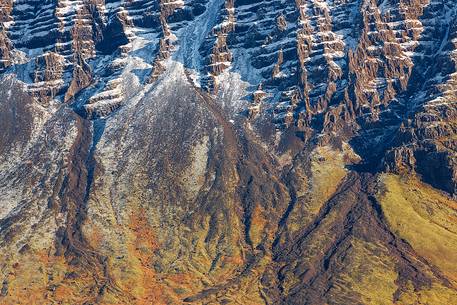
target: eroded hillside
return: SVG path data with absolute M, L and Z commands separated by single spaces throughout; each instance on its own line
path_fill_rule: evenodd
M 0 287 L 0 304 L 432 304 L 457 304 L 457 115 L 456 100 L 457 4 L 449 0 L 151 0 L 0 0 Z

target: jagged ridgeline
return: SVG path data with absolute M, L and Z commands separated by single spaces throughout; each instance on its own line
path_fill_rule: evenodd
M 178 304 L 457 305 L 457 1 L 443 0 L 0 0 L 0 304 Z

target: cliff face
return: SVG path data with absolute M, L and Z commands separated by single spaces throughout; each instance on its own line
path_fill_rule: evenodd
M 455 199 L 457 191 L 457 65 L 457 3 L 438 0 L 155 0 L 52 0 L 0 0 L 0 300 L 0 304 L 359 304 L 457 304 L 457 205 Z

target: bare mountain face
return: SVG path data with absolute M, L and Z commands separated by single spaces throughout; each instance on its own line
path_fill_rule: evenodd
M 457 2 L 445 0 L 0 0 L 0 304 L 349 304 L 457 304 Z

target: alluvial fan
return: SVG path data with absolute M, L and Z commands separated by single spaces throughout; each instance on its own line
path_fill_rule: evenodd
M 366 305 L 401 304 L 457 305 L 457 2 L 450 0 L 0 0 L 0 304 L 255 304 Z

